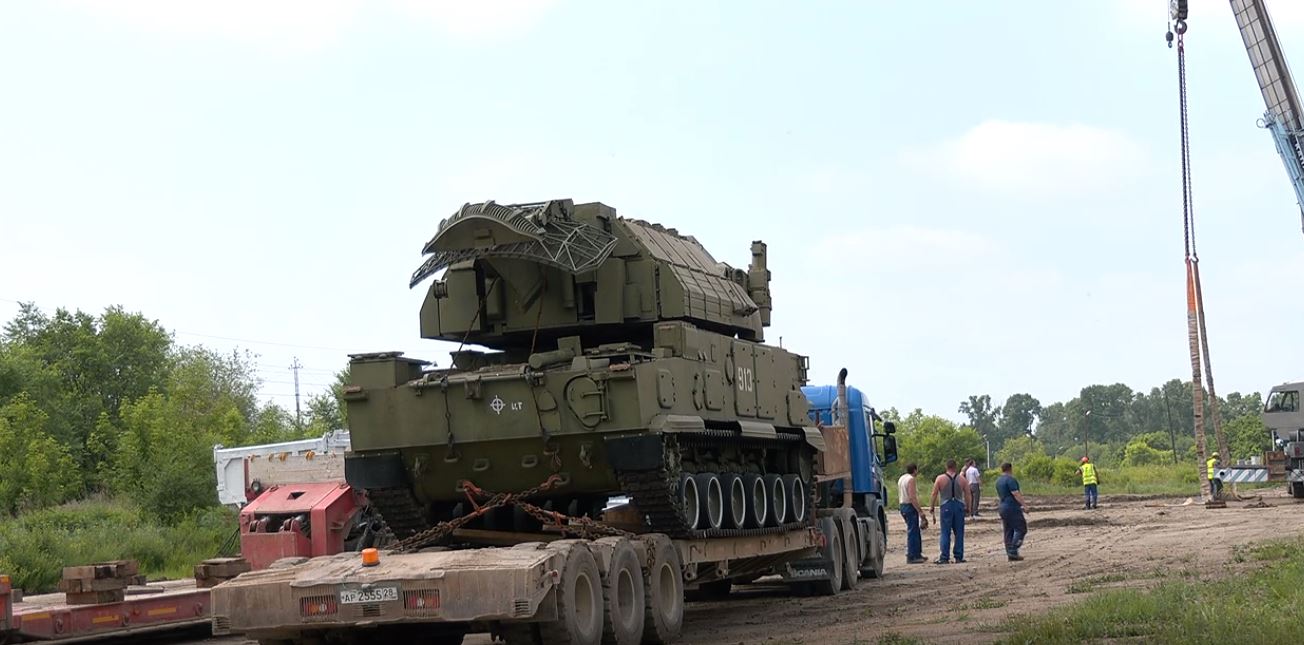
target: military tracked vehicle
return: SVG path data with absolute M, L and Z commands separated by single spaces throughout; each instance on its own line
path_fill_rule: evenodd
M 420 313 L 420 336 L 459 344 L 444 368 L 394 352 L 351 355 L 351 383 L 345 390 L 353 451 L 345 463 L 348 483 L 363 489 L 399 538 L 469 511 L 463 480 L 492 491 L 513 492 L 531 489 L 555 473 L 563 485 L 538 498 L 541 505 L 574 516 L 598 517 L 611 495 L 626 495 L 645 520 L 646 529 L 676 537 L 741 536 L 814 523 L 815 459 L 825 445 L 801 388 L 807 382 L 807 358 L 763 342 L 772 310 L 764 242 L 752 242 L 750 266 L 744 270 L 717 261 L 695 238 L 654 223 L 620 217 L 611 206 L 562 199 L 530 204 L 469 203 L 441 222 L 409 284 L 428 284 Z M 505 508 L 483 518 L 484 528 L 530 530 L 533 517 Z

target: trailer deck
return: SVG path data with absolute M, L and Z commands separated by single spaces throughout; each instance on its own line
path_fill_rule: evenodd
M 28 596 L 12 604 L 12 617 L 8 632 L 22 640 L 35 641 L 79 642 L 108 637 L 118 637 L 202 625 L 210 621 L 210 589 L 197 587 L 193 579 L 151 583 L 127 587 L 125 601 L 112 603 L 69 605 L 63 592 Z M 0 630 L 0 642 L 6 635 Z
M 685 590 L 766 572 L 777 573 L 799 586 L 830 575 L 828 534 L 852 534 L 851 511 L 834 511 L 820 526 L 745 537 L 671 540 L 660 533 L 586 540 L 512 534 L 513 545 L 451 549 L 439 547 L 405 554 L 379 552 L 378 562 L 367 564 L 358 552 L 281 562 L 269 569 L 248 572 L 213 589 L 213 634 L 242 634 L 250 638 L 295 642 L 329 634 L 371 631 L 379 639 L 390 630 L 424 627 L 429 635 L 447 632 L 457 643 L 463 633 L 540 629 L 564 623 L 584 634 L 582 622 L 592 619 L 601 631 L 602 614 L 630 616 L 629 628 L 642 632 L 644 623 L 657 634 L 644 642 L 672 642 L 677 636 Z M 860 557 L 856 547 L 847 543 L 847 557 Z M 629 609 L 620 611 L 600 605 L 614 602 Z M 576 614 L 576 604 L 599 603 Z

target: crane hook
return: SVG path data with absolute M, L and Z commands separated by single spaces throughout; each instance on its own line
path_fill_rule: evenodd
M 1183 35 L 1187 30 L 1187 25 L 1185 20 L 1178 19 L 1175 23 L 1175 27 L 1177 35 Z

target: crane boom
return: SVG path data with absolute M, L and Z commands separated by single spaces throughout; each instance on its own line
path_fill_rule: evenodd
M 1297 196 L 1297 202 L 1301 209 L 1301 227 L 1304 231 L 1304 150 L 1300 140 L 1304 130 L 1301 126 L 1301 103 L 1297 90 L 1282 52 L 1280 43 L 1264 4 L 1264 0 L 1229 0 L 1267 109 L 1263 118 L 1263 126 L 1270 131 Z

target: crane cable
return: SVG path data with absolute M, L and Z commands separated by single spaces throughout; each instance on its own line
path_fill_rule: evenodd
M 1219 450 L 1224 457 L 1229 455 L 1219 416 L 1206 328 L 1199 268 L 1199 258 L 1196 243 L 1191 173 L 1188 100 L 1184 38 L 1187 28 L 1185 20 L 1179 18 L 1175 23 L 1178 63 L 1183 226 L 1187 289 L 1188 336 L 1192 371 L 1193 399 L 1193 416 L 1198 453 L 1201 461 L 1197 465 L 1203 487 L 1209 485 L 1205 462 L 1207 452 L 1204 429 L 1204 409 L 1205 397 L 1201 370 L 1208 380 L 1209 404 Z M 1170 48 L 1174 35 L 1170 31 L 1168 37 Z M 1211 491 L 1205 490 L 1208 499 Z

